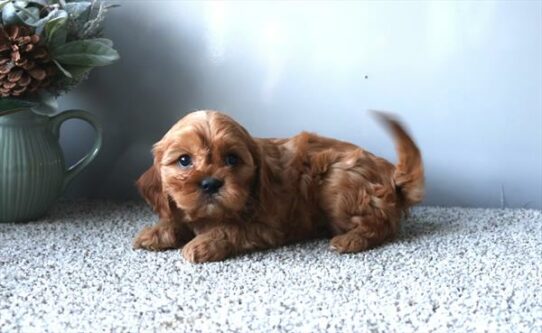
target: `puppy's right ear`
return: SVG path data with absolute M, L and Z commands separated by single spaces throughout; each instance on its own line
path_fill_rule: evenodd
M 136 185 L 141 195 L 157 214 L 159 214 L 160 219 L 171 219 L 172 215 L 169 203 L 169 197 L 163 190 L 160 173 L 157 167 L 153 165 L 137 180 Z

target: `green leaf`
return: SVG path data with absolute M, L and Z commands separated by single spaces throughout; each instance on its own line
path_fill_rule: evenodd
M 76 19 L 80 17 L 84 13 L 89 11 L 91 6 L 91 2 L 87 1 L 83 1 L 81 2 L 66 3 L 65 7 L 64 8 L 68 13 L 72 19 Z
M 56 65 L 59 70 L 67 77 L 69 78 L 73 78 L 72 74 L 61 65 L 57 60 L 53 59 L 53 61 Z
M 39 9 L 35 7 L 31 7 L 25 8 L 27 4 L 28 3 L 22 2 L 24 3 L 18 3 L 16 2 L 14 6 L 16 10 L 16 13 L 20 19 L 22 21 L 27 25 L 32 26 L 36 26 L 36 24 L 39 20 Z
M 11 1 L 12 0 L 0 0 L 0 9 L 1 11 L 3 7 Z
M 81 76 L 86 74 L 93 68 L 91 67 L 73 66 L 69 66 L 68 69 L 72 75 L 74 79 L 76 79 Z
M 30 108 L 36 105 L 37 103 L 25 100 L 11 98 L 5 97 L 7 98 L 0 98 L 0 116 L 4 114 L 10 113 L 16 110 Z
M 95 41 L 103 44 L 109 47 L 113 47 L 113 41 L 109 39 L 105 38 L 95 38 L 91 40 L 94 41 Z
M 25 0 L 30 3 L 34 3 L 42 6 L 48 6 L 49 4 L 47 0 Z
M 67 20 L 68 15 L 65 11 L 60 9 L 54 8 L 46 17 L 42 18 L 33 25 L 36 27 L 36 33 L 40 33 L 41 34 L 47 24 L 52 21 L 59 18 L 66 18 Z
M 20 18 L 13 3 L 9 2 L 10 3 L 5 4 L 3 8 L 2 9 L 2 19 L 3 23 L 5 26 L 13 24 L 17 24 L 22 23 Z
M 29 1 L 25 0 L 17 0 L 13 1 L 13 2 L 16 8 L 17 7 L 27 7 Z
M 87 67 L 102 66 L 108 65 L 119 59 L 119 56 L 117 51 L 99 41 L 87 40 L 80 40 L 67 43 L 58 47 L 53 50 L 53 58 L 63 64 Z
M 67 36 L 67 14 L 65 11 L 64 14 L 59 13 L 57 17 L 50 20 L 45 24 L 45 30 L 47 38 L 47 44 L 50 49 L 53 49 L 65 43 Z
M 92 68 L 92 67 L 71 66 L 70 66 L 66 69 L 72 74 L 73 80 L 79 80 L 83 78 Z

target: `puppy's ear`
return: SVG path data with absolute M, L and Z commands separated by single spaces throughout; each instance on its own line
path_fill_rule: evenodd
M 141 195 L 159 216 L 162 219 L 169 219 L 172 217 L 168 195 L 163 190 L 160 173 L 157 167 L 153 165 L 137 180 L 136 185 Z
M 254 162 L 256 166 L 256 175 L 254 185 L 254 194 L 260 202 L 274 202 L 271 184 L 273 180 L 274 174 L 272 169 L 270 165 L 265 156 L 264 151 L 263 143 L 256 140 L 249 146 Z

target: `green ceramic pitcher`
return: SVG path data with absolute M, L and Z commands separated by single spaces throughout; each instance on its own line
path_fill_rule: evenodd
M 0 115 L 0 222 L 18 222 L 34 220 L 44 215 L 51 206 L 62 193 L 68 184 L 95 158 L 101 147 L 102 141 L 102 129 L 92 114 L 79 110 L 69 110 L 50 116 L 35 113 L 30 109 L 22 109 L 5 115 Z M 80 119 L 89 123 L 96 130 L 96 139 L 90 152 L 71 167 L 66 168 L 62 151 L 59 142 L 59 129 L 63 122 L 74 118 Z

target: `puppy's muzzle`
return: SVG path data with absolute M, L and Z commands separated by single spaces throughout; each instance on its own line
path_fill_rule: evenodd
M 219 190 L 223 185 L 223 181 L 213 177 L 206 177 L 201 181 L 200 186 L 203 192 L 207 194 L 214 194 L 218 192 Z

